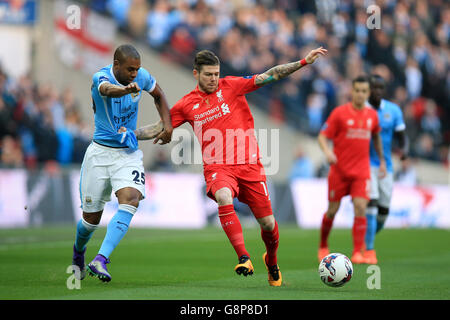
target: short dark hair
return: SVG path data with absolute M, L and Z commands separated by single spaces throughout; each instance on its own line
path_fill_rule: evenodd
M 384 78 L 377 74 L 371 74 L 370 77 L 370 83 L 371 85 L 376 82 L 378 81 L 382 83 L 383 83 L 384 86 L 385 82 Z
M 368 77 L 364 75 L 360 75 L 358 76 L 352 80 L 352 86 L 356 83 L 361 83 L 366 82 L 370 84 Z
M 212 66 L 220 65 L 220 61 L 218 57 L 211 51 L 207 50 L 202 50 L 197 53 L 194 60 L 194 66 L 193 64 L 194 69 L 200 72 L 203 65 L 207 65 Z
M 114 60 L 118 60 L 120 64 L 121 63 L 125 61 L 125 60 L 129 58 L 136 59 L 140 59 L 140 55 L 134 46 L 127 44 L 123 44 L 125 45 L 121 45 L 115 50 L 114 55 Z

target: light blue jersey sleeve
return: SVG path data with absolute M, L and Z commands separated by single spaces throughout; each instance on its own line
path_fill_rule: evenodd
M 405 130 L 406 126 L 404 122 L 403 115 L 403 114 L 400 107 L 397 105 L 393 103 L 392 104 L 393 111 L 394 117 L 394 131 L 396 132 Z
M 136 78 L 140 78 L 139 81 L 140 83 L 142 81 L 143 86 L 140 88 L 148 92 L 152 92 L 156 86 L 156 81 L 154 77 L 145 69 L 141 67 L 139 70 L 138 77 Z

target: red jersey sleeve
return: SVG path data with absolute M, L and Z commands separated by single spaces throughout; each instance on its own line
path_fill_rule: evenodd
M 326 121 L 323 125 L 320 132 L 325 135 L 328 139 L 332 140 L 336 135 L 338 128 L 338 118 L 339 116 L 338 109 L 334 109 L 331 113 Z
M 178 127 L 184 123 L 188 121 L 184 113 L 184 105 L 183 100 L 179 100 L 170 110 L 171 118 L 172 122 L 172 126 L 175 128 Z
M 253 91 L 254 91 L 259 88 L 259 86 L 255 84 L 255 79 L 256 75 L 251 76 L 242 77 L 228 76 L 224 78 L 224 79 L 230 87 L 232 87 L 233 91 L 236 92 L 236 95 L 244 95 Z

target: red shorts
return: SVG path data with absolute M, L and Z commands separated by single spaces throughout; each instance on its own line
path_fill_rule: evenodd
M 370 178 L 352 178 L 343 176 L 339 171 L 332 168 L 328 176 L 328 200 L 332 202 L 336 202 L 341 200 L 341 198 L 347 195 L 351 195 L 352 198 L 359 197 L 364 198 L 368 200 L 370 199 Z
M 220 189 L 226 187 L 230 189 L 232 193 L 232 198 L 237 197 L 239 201 L 247 204 L 256 218 L 261 218 L 273 214 L 263 166 L 260 163 L 256 164 L 230 165 L 209 165 L 204 167 L 204 175 L 206 183 L 206 190 L 208 197 L 216 201 L 214 194 Z

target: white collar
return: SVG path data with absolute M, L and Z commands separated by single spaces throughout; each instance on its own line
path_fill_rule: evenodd
M 110 69 L 110 73 L 113 78 L 117 84 L 118 85 L 122 87 L 126 87 L 120 83 L 115 77 L 114 73 L 113 72 L 113 66 L 111 65 Z

